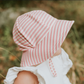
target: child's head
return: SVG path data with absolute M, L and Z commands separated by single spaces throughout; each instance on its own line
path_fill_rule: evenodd
M 23 51 L 21 62 L 21 66 L 24 67 L 28 66 L 35 65 L 44 61 L 48 59 L 53 56 L 62 44 L 69 31 L 71 27 L 74 22 L 75 21 L 61 20 L 57 19 L 45 12 L 41 10 L 36 10 L 29 12 L 22 15 L 18 17 L 15 23 L 13 31 L 13 38 L 15 42 L 19 47 L 21 51 Z

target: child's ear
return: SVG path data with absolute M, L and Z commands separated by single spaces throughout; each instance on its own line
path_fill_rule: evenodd
M 60 55 L 62 51 L 61 48 L 61 47 L 54 53 L 53 57 L 54 56 Z

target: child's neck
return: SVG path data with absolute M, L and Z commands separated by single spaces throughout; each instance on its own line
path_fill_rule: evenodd
M 53 58 L 54 56 L 57 56 L 60 55 L 62 51 L 60 47 L 57 51 L 51 58 Z M 39 65 L 38 63 L 37 65 L 33 65 L 35 68 L 36 66 Z M 41 64 L 41 63 L 40 64 Z

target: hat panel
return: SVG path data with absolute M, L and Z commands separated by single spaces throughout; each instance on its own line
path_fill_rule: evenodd
M 45 26 L 51 27 L 53 25 L 49 25 L 53 22 L 51 21 L 54 20 L 54 17 L 44 11 L 40 10 L 36 10 L 32 11 L 26 14 L 29 16 L 33 19 L 42 24 L 43 25 L 47 25 Z
M 40 23 L 40 20 L 39 23 L 35 20 L 37 19 L 34 20 L 34 18 L 30 18 L 30 16 L 28 17 L 27 15 L 22 21 L 20 16 L 17 21 L 18 29 L 25 38 L 31 43 L 32 47 L 35 47 L 36 45 L 37 44 L 42 40 L 49 31 L 50 27 L 47 26 L 47 25 Z M 54 21 L 50 20 L 52 21 L 52 25 Z M 26 14 L 25 13 L 25 15 L 26 15 Z M 49 21 L 48 20 L 48 22 L 49 22 Z M 50 23 L 50 25 L 51 25 L 51 24 Z
M 25 55 L 25 62 L 22 63 L 21 61 L 21 66 L 26 66 L 35 65 L 45 61 L 50 58 L 50 57 L 54 55 L 54 54 L 59 48 L 63 42 L 71 27 L 74 21 L 64 21 L 58 20 L 60 21 L 56 21 L 56 23 L 51 29 L 41 42 L 33 49 L 29 51 L 23 52 L 22 58 L 23 56 L 22 60 L 24 57 L 24 53 L 28 53 L 26 54 Z
M 55 51 L 57 51 L 57 49 L 61 46 L 67 35 L 70 29 L 74 22 L 75 21 L 62 20 L 58 20 L 55 25 L 56 30 L 55 35 L 56 36 L 54 41 L 55 43 Z
M 29 51 L 23 52 L 23 54 L 22 54 L 22 60 L 23 60 L 23 58 L 25 58 L 25 62 L 21 62 L 21 66 L 27 66 L 27 65 L 30 66 L 31 65 L 39 64 L 39 63 L 44 62 L 46 60 L 49 59 L 54 53 L 53 52 L 54 49 L 51 49 L 54 48 L 53 42 L 51 41 L 51 32 L 53 31 L 51 30 L 50 33 L 47 34 L 47 36 L 44 37 L 44 39 L 35 48 Z M 27 53 L 24 55 L 24 53 Z M 26 65 L 25 65 L 25 62 L 26 62 Z M 30 61 L 31 63 L 29 63 Z M 51 48 L 51 47 L 53 47 Z M 53 33 L 52 33 L 53 34 Z M 53 35 L 54 36 L 54 35 Z M 51 42 L 52 42 L 52 43 Z M 28 62 L 28 63 L 27 63 Z M 29 64 L 29 65 L 28 64 Z
M 24 51 L 29 49 L 27 48 L 31 46 L 31 45 L 27 40 L 19 31 L 17 27 L 16 22 L 13 29 L 13 38 L 15 42 L 20 48 L 20 50 Z
M 14 26 L 13 33 L 13 38 L 16 43 L 20 48 L 20 50 L 24 51 L 23 52 L 21 62 L 21 66 L 29 66 L 33 65 L 38 64 L 48 59 L 52 56 L 54 55 L 54 54 L 59 48 L 62 44 L 70 29 L 74 21 L 60 20 L 57 19 L 53 17 L 45 12 L 40 10 L 35 10 L 37 11 L 32 11 L 24 14 L 18 17 Z

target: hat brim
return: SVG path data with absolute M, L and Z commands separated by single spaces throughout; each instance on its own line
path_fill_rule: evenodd
M 70 29 L 74 22 L 75 21 L 61 20 L 56 19 L 54 24 L 47 34 L 41 42 L 33 49 L 31 49 L 25 52 L 23 52 L 21 62 L 21 66 L 26 66 L 35 65 L 40 63 L 48 59 L 54 55 L 54 54 L 59 48 L 62 44 L 66 37 Z

